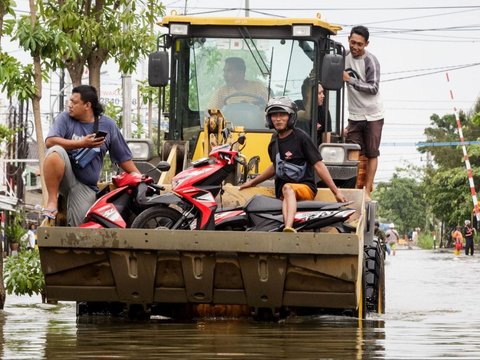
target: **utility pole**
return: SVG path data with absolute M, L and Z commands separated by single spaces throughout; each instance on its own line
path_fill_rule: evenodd
M 122 126 L 123 132 L 123 136 L 127 139 L 131 137 L 131 76 L 123 73 L 122 78 L 122 89 L 123 107 Z
M 61 68 L 60 71 L 60 76 L 59 89 L 60 87 L 59 94 L 59 113 L 63 112 L 64 111 L 65 99 L 65 72 L 64 68 Z
M 245 0 L 245 17 L 249 17 L 249 0 Z
M 132 86 L 131 81 L 131 75 L 127 74 L 122 74 L 122 99 L 123 104 L 122 123 L 123 135 L 125 139 L 131 138 L 131 90 Z M 124 11 L 131 12 L 131 7 L 129 4 Z M 126 32 L 128 29 L 126 25 L 125 24 L 124 29 Z

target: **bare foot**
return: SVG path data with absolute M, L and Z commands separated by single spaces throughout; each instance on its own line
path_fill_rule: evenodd
M 365 192 L 365 202 L 369 202 L 371 201 L 371 197 L 369 192 Z

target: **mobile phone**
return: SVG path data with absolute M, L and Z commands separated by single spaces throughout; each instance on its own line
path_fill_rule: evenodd
M 107 133 L 108 132 L 102 131 L 100 131 L 100 130 L 96 132 L 95 137 L 96 138 L 102 137 L 106 137 Z

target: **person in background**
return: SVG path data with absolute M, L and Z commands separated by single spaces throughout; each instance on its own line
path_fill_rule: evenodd
M 345 59 L 345 70 L 342 78 L 347 85 L 348 97 L 348 124 L 346 134 L 346 142 L 361 145 L 361 154 L 367 157 L 365 184 L 366 194 L 366 200 L 370 200 L 370 194 L 373 189 L 373 184 L 378 164 L 379 150 L 384 119 L 383 106 L 379 91 L 380 81 L 380 66 L 376 57 L 365 49 L 369 43 L 369 30 L 364 26 L 354 26 L 351 31 L 348 40 L 349 49 Z
M 391 250 L 386 240 L 386 236 L 385 232 L 381 229 L 380 230 L 379 222 L 375 220 L 374 236 L 376 236 L 380 241 L 382 245 L 382 246 L 388 254 L 389 256 L 391 252 Z
M 455 249 L 455 255 L 459 255 L 463 245 L 463 236 L 461 231 L 461 227 L 457 225 L 455 229 L 452 233 L 452 238 L 454 243 Z
M 415 228 L 412 233 L 412 241 L 413 245 L 417 245 L 418 239 L 420 228 Z
M 58 212 L 58 197 L 59 193 L 67 199 L 67 226 L 77 226 L 81 224 L 87 211 L 96 200 L 97 186 L 105 155 L 108 151 L 112 161 L 125 171 L 131 173 L 140 173 L 132 160 L 132 154 L 115 122 L 103 114 L 103 108 L 98 99 L 97 92 L 94 87 L 87 85 L 81 85 L 74 88 L 70 97 L 67 111 L 58 115 L 46 138 L 45 143 L 47 149 L 43 170 L 48 197 L 47 203 L 42 214 L 48 220 L 55 220 Z M 74 163 L 70 158 L 83 149 L 89 149 L 94 152 L 92 159 L 82 168 Z M 103 136 L 96 136 L 97 129 L 103 131 L 107 134 Z
M 385 233 L 387 241 L 391 249 L 393 257 L 394 256 L 396 255 L 396 248 L 398 241 L 401 238 L 395 228 L 395 226 L 392 222 L 389 226 L 389 230 Z
M 475 230 L 472 226 L 470 220 L 465 220 L 465 225 L 463 229 L 463 234 L 465 238 L 465 255 L 474 255 L 474 238 Z
M 259 81 L 245 79 L 246 67 L 244 60 L 239 57 L 230 57 L 225 59 L 224 69 L 223 69 L 225 85 L 219 88 L 214 94 L 210 100 L 208 106 L 209 109 L 221 109 L 225 105 L 242 102 L 249 103 L 254 103 L 263 108 L 267 102 L 268 96 L 268 91 L 265 85 Z
M 34 250 L 36 245 L 36 225 L 32 223 L 32 225 L 31 223 L 27 232 L 27 241 L 28 239 L 27 249 L 32 250 Z
M 265 110 L 266 123 L 270 129 L 275 129 L 268 147 L 268 152 L 272 163 L 263 172 L 253 179 L 248 181 L 240 186 L 240 190 L 256 185 L 275 176 L 275 193 L 276 197 L 283 200 L 282 210 L 284 222 L 284 232 L 296 232 L 293 226 L 298 200 L 314 200 L 317 190 L 315 172 L 333 193 L 337 201 L 343 202 L 347 200 L 343 194 L 336 186 L 316 146 L 308 135 L 303 131 L 295 127 L 297 116 L 297 105 L 287 97 L 282 97 L 271 98 Z M 296 173 L 287 177 L 287 171 L 281 171 L 292 165 Z
M 302 100 L 295 101 L 298 107 L 298 116 L 299 120 L 298 124 L 300 128 L 310 134 L 310 122 L 312 118 L 312 98 L 314 91 L 314 87 L 315 85 L 312 79 L 309 77 L 304 80 L 301 88 L 302 94 Z M 324 140 L 323 138 L 326 133 L 331 131 L 331 119 L 330 112 L 324 108 L 325 92 L 323 86 L 318 82 L 317 97 L 317 119 L 316 123 L 317 137 L 317 145 L 320 145 Z

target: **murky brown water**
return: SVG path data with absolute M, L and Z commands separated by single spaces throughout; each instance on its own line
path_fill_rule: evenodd
M 285 322 L 268 324 L 245 321 L 203 321 L 190 324 L 101 320 L 77 323 L 74 303 L 54 305 L 40 304 L 40 297 L 8 297 L 5 309 L 0 315 L 0 340 L 2 344 L 0 355 L 2 359 L 220 359 L 411 359 L 455 358 L 462 359 L 480 359 L 480 257 L 456 257 L 450 253 L 434 253 L 430 251 L 402 250 L 394 257 L 387 258 L 386 268 L 387 276 L 387 314 L 370 317 L 360 326 L 356 319 L 341 317 L 294 318 Z

